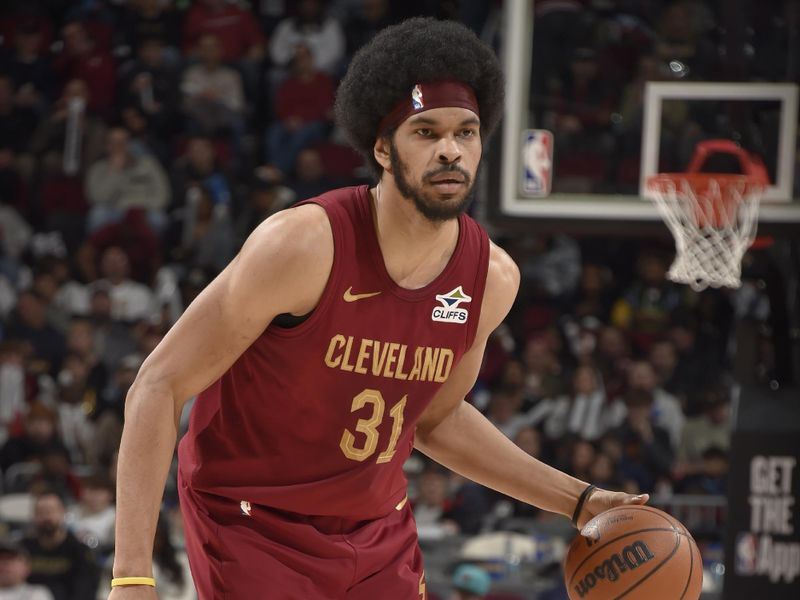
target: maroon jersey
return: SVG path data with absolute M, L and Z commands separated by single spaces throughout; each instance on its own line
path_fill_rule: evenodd
M 332 269 L 322 297 L 308 319 L 292 329 L 270 325 L 220 379 L 199 395 L 193 409 L 189 431 L 180 444 L 181 476 L 197 491 L 298 513 L 370 520 L 386 515 L 405 497 L 406 483 L 402 468 L 412 449 L 416 421 L 474 341 L 488 268 L 489 243 L 486 234 L 470 217 L 460 216 L 457 246 L 444 271 L 431 283 L 417 290 L 402 289 L 388 276 L 375 232 L 368 186 L 336 190 L 311 200 L 325 209 L 333 231 L 334 255 Z

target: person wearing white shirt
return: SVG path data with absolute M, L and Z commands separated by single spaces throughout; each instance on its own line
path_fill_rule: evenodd
M 0 600 L 54 600 L 51 592 L 44 586 L 27 584 L 26 580 L 30 572 L 30 563 L 28 555 L 21 546 L 9 540 L 2 540 L 0 544 Z

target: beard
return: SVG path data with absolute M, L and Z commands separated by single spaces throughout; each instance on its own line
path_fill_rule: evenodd
M 424 173 L 421 179 L 421 184 L 413 184 L 408 178 L 408 165 L 401 159 L 393 141 L 389 141 L 389 152 L 390 162 L 397 189 L 403 197 L 412 200 L 416 208 L 424 217 L 433 222 L 443 222 L 456 218 L 465 212 L 472 201 L 474 194 L 473 180 L 470 174 L 457 164 L 443 165 Z M 442 173 L 459 173 L 464 179 L 464 191 L 461 197 L 455 197 L 445 200 L 436 198 L 433 193 L 424 191 L 423 186 L 434 177 Z

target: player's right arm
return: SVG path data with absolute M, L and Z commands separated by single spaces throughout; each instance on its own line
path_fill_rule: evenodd
M 215 382 L 255 340 L 278 314 L 287 313 L 303 316 L 315 308 L 324 290 L 333 260 L 333 240 L 330 225 L 323 209 L 315 204 L 280 212 L 259 226 L 225 270 L 198 296 L 144 363 L 126 399 L 125 422 L 118 462 L 117 507 L 114 577 L 152 576 L 152 545 L 166 478 L 176 442 L 179 418 L 186 401 Z M 108 600 L 156 598 L 153 588 L 136 586 L 114 588 Z

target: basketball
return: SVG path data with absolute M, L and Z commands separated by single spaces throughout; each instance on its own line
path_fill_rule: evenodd
M 565 562 L 565 582 L 570 600 L 609 600 L 624 597 L 628 600 L 696 600 L 700 597 L 703 576 L 701 555 L 693 538 L 680 522 L 666 513 L 648 506 L 625 506 L 609 510 L 593 518 L 574 539 L 568 551 Z

